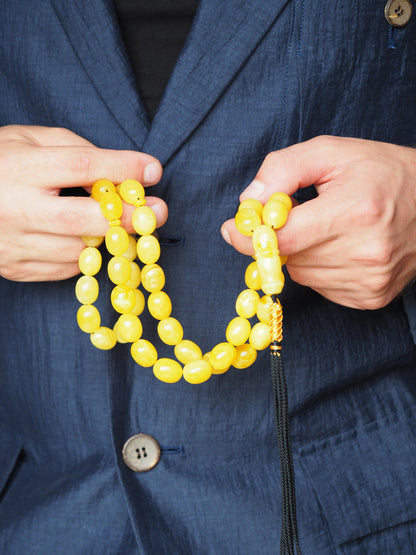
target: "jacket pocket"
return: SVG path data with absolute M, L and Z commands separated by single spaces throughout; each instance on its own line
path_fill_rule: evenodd
M 0 503 L 6 492 L 7 487 L 17 466 L 18 466 L 19 456 L 22 452 L 22 447 L 20 439 L 11 433 L 9 429 L 3 425 L 1 425 L 0 430 Z
M 365 426 L 307 446 L 301 449 L 300 463 L 311 482 L 324 516 L 335 554 L 368 555 L 384 553 L 416 553 L 416 474 L 414 470 L 416 455 L 416 406 L 408 410 L 373 422 Z

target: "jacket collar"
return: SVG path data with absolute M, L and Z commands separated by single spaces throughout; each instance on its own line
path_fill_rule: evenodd
M 118 28 L 112 0 L 73 0 L 67 3 L 60 0 L 51 0 L 57 15 L 80 61 L 102 99 L 125 132 L 138 148 L 155 156 L 165 165 L 206 116 L 224 91 L 229 86 L 239 69 L 250 56 L 289 0 L 277 0 L 266 2 L 259 0 L 248 2 L 244 0 L 202 0 L 194 21 L 190 34 L 172 74 L 154 121 L 150 124 L 137 90 Z

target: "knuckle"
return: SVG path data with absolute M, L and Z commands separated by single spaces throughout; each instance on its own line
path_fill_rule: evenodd
M 72 159 L 71 168 L 71 173 L 78 181 L 79 179 L 89 184 L 92 180 L 93 171 L 94 167 L 94 163 L 92 151 L 90 152 L 85 148 L 75 154 Z

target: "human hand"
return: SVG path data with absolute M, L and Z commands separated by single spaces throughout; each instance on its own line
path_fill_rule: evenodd
M 294 207 L 291 211 L 286 224 L 277 234 L 281 254 L 288 256 L 287 269 L 293 280 L 311 288 L 330 300 L 345 306 L 362 309 L 380 309 L 394 299 L 416 275 L 416 150 L 390 144 L 357 139 L 330 137 L 318 137 L 309 141 L 269 154 L 263 163 L 254 181 L 241 195 L 239 199 L 256 198 L 264 203 L 272 193 L 279 191 L 292 195 L 298 188 L 315 185 L 319 197 Z M 241 252 L 252 254 L 251 238 L 244 237 L 237 231 L 233 219 L 223 223 L 222 233 L 225 239 Z
M 128 178 L 135 178 L 147 185 L 153 185 L 160 180 L 163 171 L 160 163 L 150 155 L 129 151 L 108 150 L 97 148 L 88 141 L 66 129 L 31 126 L 7 126 L 0 129 L 0 275 L 8 279 L 18 281 L 45 281 L 66 279 L 79 273 L 78 258 L 84 246 L 81 236 L 104 236 L 108 228 L 108 221 L 102 216 L 98 203 L 91 198 L 59 196 L 61 188 L 80 187 L 91 187 L 96 180 L 106 177 L 116 183 Z M 167 217 L 167 207 L 163 201 L 154 197 L 146 197 L 147 203 L 155 212 L 158 225 L 162 225 Z M 122 224 L 128 232 L 132 232 L 131 214 L 135 207 L 125 205 Z

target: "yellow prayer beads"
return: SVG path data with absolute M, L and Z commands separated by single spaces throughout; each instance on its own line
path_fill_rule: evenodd
M 226 340 L 215 345 L 210 352 L 204 355 L 197 344 L 183 337 L 184 331 L 179 321 L 172 316 L 172 302 L 164 290 L 165 274 L 158 262 L 160 255 L 160 245 L 154 233 L 156 226 L 156 218 L 153 212 L 146 204 L 144 187 L 134 179 L 129 179 L 116 186 L 104 178 L 93 184 L 91 197 L 100 203 L 101 211 L 108 221 L 109 227 L 105 237 L 105 243 L 108 251 L 112 256 L 107 265 L 108 276 L 114 285 L 111 294 L 111 304 L 119 315 L 113 329 L 101 325 L 100 313 L 93 305 L 98 296 L 98 282 L 94 275 L 99 272 L 102 262 L 101 254 L 98 247 L 103 238 L 84 237 L 85 247 L 79 258 L 79 269 L 84 275 L 79 278 L 76 285 L 76 296 L 81 305 L 77 313 L 78 324 L 82 331 L 89 333 L 93 345 L 104 350 L 113 348 L 117 342 L 131 344 L 131 357 L 141 367 L 153 367 L 153 373 L 158 379 L 168 383 L 175 383 L 182 378 L 192 384 L 199 384 L 209 379 L 212 374 L 225 374 L 231 366 L 240 370 L 250 367 L 257 358 L 257 351 L 267 348 L 271 341 L 270 315 L 271 296 L 280 293 L 284 282 L 281 259 L 274 230 L 285 224 L 291 205 L 290 197 L 282 193 L 273 194 L 265 206 L 258 200 L 249 199 L 242 202 L 235 218 L 237 229 L 245 235 L 252 237 L 256 260 L 249 264 L 244 277 L 247 288 L 240 293 L 235 304 L 237 316 L 230 320 L 225 332 Z M 176 360 L 164 357 L 159 359 L 156 348 L 147 340 L 142 338 L 143 328 L 138 316 L 143 312 L 146 302 L 143 292 L 137 288 L 141 286 L 148 294 L 147 307 L 151 316 L 158 321 L 158 334 L 161 341 L 173 347 Z M 131 222 L 139 237 L 137 241 L 122 228 L 120 223 L 123 207 L 122 200 L 136 207 Z M 259 322 L 252 326 L 250 319 L 256 315 Z M 134 261 L 136 257 L 144 264 L 142 268 Z M 261 299 L 258 290 L 262 290 L 265 294 Z

